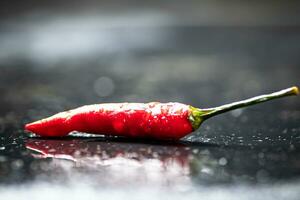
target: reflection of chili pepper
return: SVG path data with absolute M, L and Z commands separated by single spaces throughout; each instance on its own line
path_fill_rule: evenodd
M 83 140 L 81 139 L 69 140 L 30 139 L 26 141 L 26 148 L 30 151 L 32 156 L 36 158 L 47 158 L 47 173 L 54 174 L 59 170 L 59 176 L 65 176 L 64 171 L 66 171 L 68 178 L 73 182 L 78 181 L 77 177 L 87 177 L 89 181 L 92 176 L 92 182 L 126 186 L 136 184 L 145 184 L 154 185 L 161 184 L 169 187 L 173 184 L 186 186 L 191 183 L 191 178 L 189 175 L 192 170 L 197 171 L 191 168 L 193 163 L 197 156 L 194 152 L 195 149 L 199 150 L 199 147 L 190 147 L 183 144 L 153 145 L 139 143 L 127 145 L 129 143 L 102 140 Z M 208 166 L 211 170 L 220 168 L 215 160 L 211 155 L 204 155 L 196 158 L 202 160 L 204 157 L 204 163 L 198 160 L 196 167 L 200 168 Z M 35 162 L 36 169 L 44 171 L 44 162 Z M 214 166 L 209 165 L 210 161 L 216 163 Z M 69 161 L 72 161 L 71 166 Z M 207 149 L 202 147 L 200 149 Z
M 165 146 L 160 146 L 140 144 L 135 145 L 131 144 L 131 149 L 128 149 L 128 143 L 122 143 L 112 142 L 108 143 L 103 141 L 69 140 L 49 140 L 31 139 L 26 142 L 26 148 L 31 150 L 34 152 L 40 154 L 31 154 L 37 157 L 44 158 L 54 158 L 71 160 L 76 162 L 83 161 L 87 158 L 90 162 L 94 160 L 94 164 L 100 160 L 103 161 L 108 161 L 119 157 L 130 160 L 136 160 L 140 162 L 147 160 L 151 160 L 155 159 L 160 161 L 163 164 L 167 164 L 169 161 L 178 163 L 183 167 L 188 166 L 189 159 L 189 155 L 192 155 L 192 148 L 187 148 L 185 145 L 181 144 Z
M 151 138 L 164 140 L 166 139 L 177 140 L 197 129 L 203 121 L 215 115 L 235 109 L 259 103 L 281 97 L 292 95 L 297 95 L 299 92 L 297 87 L 292 87 L 287 89 L 266 95 L 259 96 L 245 100 L 213 108 L 205 109 L 200 109 L 187 105 L 179 103 L 162 103 L 154 102 L 145 104 L 141 103 L 122 103 L 100 104 L 85 106 L 68 111 L 59 113 L 53 116 L 26 125 L 25 129 L 41 136 L 49 137 L 54 136 L 64 136 L 72 131 L 76 131 L 107 135 L 131 137 Z

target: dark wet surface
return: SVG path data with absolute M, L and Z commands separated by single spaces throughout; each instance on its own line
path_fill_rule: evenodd
M 97 138 L 73 137 L 48 139 L 38 138 L 29 138 L 23 129 L 25 123 L 46 117 L 57 112 L 88 104 L 107 102 L 140 102 L 159 101 L 163 102 L 176 101 L 203 108 L 215 106 L 299 84 L 300 64 L 299 56 L 300 48 L 300 27 L 296 24 L 290 25 L 287 17 L 278 22 L 274 19 L 282 14 L 274 12 L 270 18 L 258 26 L 247 25 L 247 19 L 242 19 L 239 25 L 230 25 L 230 18 L 225 19 L 226 26 L 201 22 L 194 24 L 184 24 L 184 20 L 179 23 L 172 18 L 148 11 L 147 14 L 137 13 L 141 21 L 136 21 L 135 15 L 121 14 L 115 18 L 98 15 L 79 14 L 73 17 L 74 13 L 54 16 L 48 13 L 26 16 L 3 20 L 0 31 L 0 111 L 0 186 L 7 196 L 25 185 L 19 194 L 37 194 L 45 188 L 53 187 L 53 191 L 63 196 L 69 193 L 58 188 L 66 185 L 70 188 L 83 188 L 83 194 L 89 195 L 96 194 L 106 197 L 112 191 L 119 193 L 114 198 L 129 197 L 122 189 L 135 188 L 137 196 L 150 198 L 151 188 L 155 188 L 155 196 L 179 198 L 184 195 L 193 199 L 203 195 L 209 199 L 233 199 L 238 198 L 233 194 L 243 194 L 247 200 L 256 192 L 263 194 L 264 199 L 298 199 L 300 183 L 300 108 L 299 97 L 291 97 L 235 111 L 215 117 L 204 123 L 200 129 L 177 143 L 96 137 Z M 101 187 L 101 190 L 89 190 Z

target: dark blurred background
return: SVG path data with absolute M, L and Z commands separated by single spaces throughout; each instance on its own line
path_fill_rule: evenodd
M 293 85 L 298 84 L 299 60 L 299 5 L 293 2 L 273 1 L 256 1 L 252 2 L 236 1 L 190 1 L 186 2 L 176 1 L 152 2 L 128 1 L 124 2 L 114 1 L 45 1 L 41 3 L 34 1 L 1 3 L 0 41 L 1 45 L 0 54 L 2 103 L 7 105 L 0 108 L 5 112 L 16 111 L 26 108 L 35 108 L 39 103 L 56 110 L 81 104 L 116 101 L 179 101 L 203 107 L 211 106 Z
M 25 1 L 0 1 L 0 129 L 2 150 L 0 146 L 0 168 L 8 170 L 1 175 L 2 183 L 21 181 L 33 177 L 36 172 L 30 169 L 18 173 L 9 167 L 15 161 L 7 158 L 20 159 L 27 168 L 32 160 L 25 152 L 23 125 L 28 122 L 48 116 L 60 111 L 87 104 L 107 102 L 140 102 L 159 101 L 163 102 L 176 101 L 203 108 L 215 106 L 300 84 L 300 4 L 296 1 L 220 1 L 216 0 L 186 1 L 103 1 L 91 0 Z M 183 140 L 229 146 L 234 150 L 221 150 L 217 157 L 227 156 L 227 161 L 236 157 L 241 159 L 233 162 L 233 169 L 256 179 L 261 166 L 260 162 L 245 165 L 244 158 L 258 153 L 271 151 L 271 155 L 284 152 L 283 158 L 274 164 L 270 155 L 271 163 L 263 173 L 276 180 L 298 180 L 300 166 L 298 161 L 300 144 L 300 109 L 299 98 L 288 98 L 235 111 L 216 117 L 208 121 L 197 131 Z M 244 154 L 234 149 L 235 145 L 250 148 L 248 153 Z M 221 174 L 210 177 L 211 182 L 218 183 Z M 262 148 L 252 152 L 251 148 Z M 202 176 L 195 174 L 202 181 Z M 232 170 L 228 177 L 232 177 Z

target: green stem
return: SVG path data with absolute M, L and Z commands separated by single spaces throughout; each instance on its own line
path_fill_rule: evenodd
M 213 108 L 203 109 L 199 109 L 203 114 L 202 113 L 202 118 L 203 120 L 222 113 L 232 110 L 260 103 L 279 98 L 294 95 L 298 95 L 299 93 L 299 91 L 297 87 L 291 87 L 280 91 L 269 94 L 262 95 L 251 98 L 244 100 L 228 104 Z

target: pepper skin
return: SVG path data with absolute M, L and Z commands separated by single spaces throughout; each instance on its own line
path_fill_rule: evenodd
M 59 113 L 51 117 L 32 123 L 26 125 L 25 129 L 41 136 L 49 137 L 54 136 L 64 136 L 73 131 L 85 132 L 90 133 L 116 136 L 137 137 L 159 139 L 166 139 L 177 140 L 193 131 L 193 128 L 188 116 L 191 114 L 189 106 L 179 103 L 163 103 L 153 102 L 148 104 L 138 103 L 120 103 L 98 104 L 85 106 L 69 111 Z
M 25 125 L 26 130 L 37 134 L 44 137 L 59 137 L 68 135 L 70 132 L 75 131 L 105 135 L 141 138 L 148 138 L 160 140 L 178 140 L 183 137 L 198 129 L 203 121 L 213 116 L 235 109 L 244 107 L 287 96 L 296 95 L 300 93 L 297 87 L 292 87 L 274 93 L 263 95 L 213 108 L 203 109 L 195 108 L 191 106 L 179 103 L 161 103 L 157 102 L 147 103 L 114 103 L 90 105 L 77 108 L 72 110 L 59 113 L 48 118 L 44 119 Z

